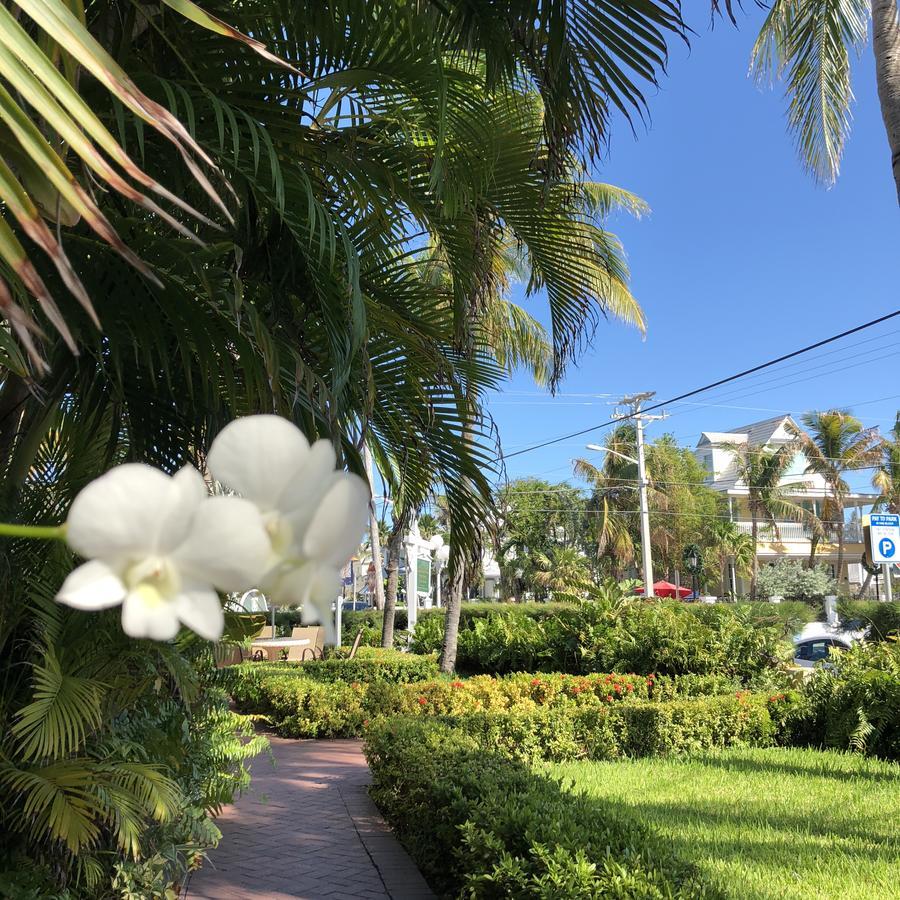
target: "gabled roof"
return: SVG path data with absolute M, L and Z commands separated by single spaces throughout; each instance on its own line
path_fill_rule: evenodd
M 745 443 L 749 437 L 746 433 L 728 432 L 702 432 L 700 440 L 698 442 L 698 446 L 709 444 L 710 445 L 716 445 L 728 443 L 734 443 L 738 444 Z
M 790 415 L 781 415 L 722 432 L 703 431 L 697 446 L 733 443 L 739 444 L 748 443 L 752 446 L 760 446 L 769 443 L 773 438 L 786 423 L 796 424 Z
M 790 415 L 784 414 L 734 429 L 730 432 L 734 434 L 746 435 L 749 443 L 753 446 L 758 446 L 767 444 L 785 423 L 789 422 L 796 427 L 796 424 Z

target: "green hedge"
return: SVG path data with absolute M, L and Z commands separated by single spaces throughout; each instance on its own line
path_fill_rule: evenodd
M 725 605 L 702 610 L 683 604 L 633 601 L 618 605 L 588 604 L 556 607 L 539 616 L 524 607 L 498 607 L 502 612 L 488 609 L 461 621 L 458 644 L 457 665 L 460 672 L 499 674 L 516 671 L 584 673 L 617 671 L 674 675 L 722 673 L 747 680 L 773 665 L 783 650 L 785 627 L 780 620 L 758 621 L 752 612 Z M 418 652 L 438 651 L 443 638 L 443 618 L 434 614 L 422 617 L 416 628 L 412 648 Z
M 801 630 L 804 625 L 817 619 L 824 619 L 824 610 L 821 603 L 814 601 L 809 602 L 796 600 L 774 604 L 767 601 L 742 601 L 735 603 L 719 603 L 712 605 L 693 603 L 687 606 L 688 610 L 703 621 L 712 622 L 718 615 L 734 613 L 745 617 L 755 625 L 779 627 L 784 636 L 790 636 Z
M 805 687 L 803 704 L 787 722 L 792 742 L 804 745 L 858 751 L 888 759 L 900 760 L 900 643 L 896 639 L 870 644 L 861 644 L 846 652 L 838 654 L 827 667 L 819 668 Z
M 439 679 L 405 683 L 383 679 L 353 681 L 337 678 L 328 681 L 304 676 L 305 666 L 242 664 L 222 674 L 239 709 L 265 715 L 280 734 L 291 737 L 354 736 L 363 733 L 367 723 L 377 718 L 398 716 L 458 719 L 465 716 L 500 713 L 529 714 L 548 707 L 572 713 L 618 707 L 642 701 L 657 704 L 683 699 L 727 694 L 727 701 L 735 698 L 737 681 L 721 676 L 640 676 L 611 674 L 582 676 L 517 674 L 498 678 L 478 676 L 465 680 Z
M 311 660 L 302 664 L 295 670 L 303 675 L 321 681 L 369 682 L 384 681 L 395 683 L 408 683 L 435 678 L 439 671 L 436 655 L 421 655 L 377 648 L 360 647 L 355 658 L 351 659 L 338 655 L 334 655 L 322 660 Z
M 848 621 L 857 620 L 870 627 L 870 639 L 874 641 L 881 641 L 892 635 L 900 634 L 900 602 L 856 601 L 848 600 L 839 602 L 838 609 L 841 618 Z
M 693 698 L 659 702 L 643 701 L 591 707 L 554 707 L 475 713 L 448 720 L 474 738 L 484 747 L 496 749 L 508 756 L 532 763 L 543 761 L 561 762 L 581 759 L 606 760 L 624 757 L 667 756 L 734 746 L 769 746 L 777 741 L 779 733 L 770 709 L 790 702 L 788 698 L 738 692 L 727 696 Z
M 433 721 L 401 719 L 372 728 L 367 735 L 366 753 L 373 775 L 371 794 L 434 889 L 443 897 L 644 898 L 713 898 L 721 895 L 705 884 L 697 869 L 680 859 L 625 810 L 564 790 L 561 784 L 485 746 L 461 730 Z

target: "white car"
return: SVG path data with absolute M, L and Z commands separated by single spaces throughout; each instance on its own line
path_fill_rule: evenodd
M 811 668 L 821 661 L 828 659 L 832 649 L 847 650 L 865 637 L 865 632 L 844 630 L 819 622 L 809 623 L 799 634 L 794 636 L 794 665 L 805 668 Z

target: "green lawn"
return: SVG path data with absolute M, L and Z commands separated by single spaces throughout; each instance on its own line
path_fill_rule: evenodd
M 552 769 L 591 795 L 625 805 L 687 859 L 693 860 L 729 897 L 742 900 L 754 898 L 795 898 L 799 900 L 900 898 L 900 766 L 851 755 L 800 750 L 768 749 L 720 751 L 681 759 L 648 759 L 616 762 L 559 764 Z

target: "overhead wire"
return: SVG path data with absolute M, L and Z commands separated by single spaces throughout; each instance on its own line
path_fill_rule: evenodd
M 900 308 L 884 315 L 803 347 L 726 377 L 659 402 L 651 404 L 641 409 L 640 413 L 647 413 L 701 394 L 770 368 L 807 353 L 900 316 Z M 509 459 L 617 424 L 634 417 L 635 413 L 629 413 L 592 426 L 532 445 L 514 452 L 502 455 L 497 461 Z

